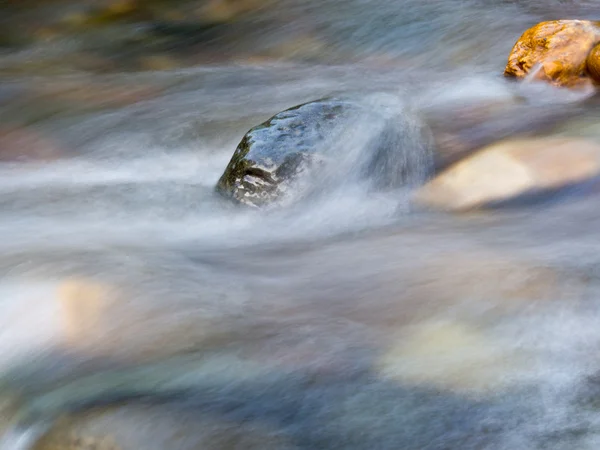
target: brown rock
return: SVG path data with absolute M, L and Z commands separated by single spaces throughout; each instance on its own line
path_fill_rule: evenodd
M 509 140 L 495 144 L 450 167 L 420 189 L 415 196 L 418 204 L 438 209 L 456 211 L 467 210 L 513 199 L 525 194 L 557 189 L 587 180 L 600 174 L 600 144 L 580 139 L 556 138 Z
M 587 66 L 587 70 L 589 74 L 593 81 L 600 84 L 600 43 L 593 48 L 588 57 L 586 62 Z
M 519 39 L 511 51 L 504 74 L 508 76 L 523 77 L 529 75 L 536 79 L 547 81 L 555 85 L 572 87 L 586 85 L 590 81 L 586 71 L 586 59 L 594 45 L 600 42 L 600 22 L 596 22 L 580 20 L 559 20 L 555 21 L 543 22 L 527 30 Z

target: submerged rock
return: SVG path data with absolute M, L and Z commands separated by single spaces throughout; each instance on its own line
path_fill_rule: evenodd
M 109 358 L 114 361 L 131 362 L 137 363 L 157 360 L 166 356 L 183 353 L 208 347 L 226 336 L 230 338 L 229 332 L 218 329 L 214 315 L 210 317 L 196 305 L 161 306 L 144 306 L 137 303 L 134 296 L 116 286 L 99 283 L 92 279 L 80 278 L 66 279 L 58 285 L 56 296 L 60 313 L 59 345 L 62 349 L 80 358 L 97 359 Z
M 600 22 L 596 22 L 581 20 L 558 20 L 540 23 L 529 29 L 522 35 L 514 46 L 509 56 L 507 65 L 504 72 L 506 76 L 524 77 L 529 75 L 535 79 L 546 81 L 559 86 L 566 86 L 571 87 L 584 85 L 590 81 L 586 68 L 586 60 L 594 45 L 600 42 Z
M 430 321 L 409 327 L 397 336 L 396 340 L 382 357 L 378 367 L 383 377 L 393 379 L 404 384 L 434 387 L 440 389 L 446 389 L 464 394 L 478 395 L 495 393 L 500 389 L 508 389 L 519 380 L 518 374 L 522 376 L 525 370 L 526 355 L 520 354 L 509 347 L 506 342 L 495 340 L 467 323 L 448 321 Z
M 555 138 L 511 140 L 493 145 L 450 167 L 424 186 L 416 195 L 417 202 L 426 206 L 444 210 L 466 210 L 513 200 L 526 195 L 555 190 L 588 180 L 600 174 L 600 145 L 583 139 Z
M 374 188 L 391 189 L 410 184 L 416 184 L 424 180 L 432 164 L 432 147 L 430 133 L 417 119 L 407 113 L 399 103 L 386 97 L 372 97 L 361 101 L 335 98 L 322 99 L 294 107 L 277 114 L 265 122 L 251 129 L 242 139 L 217 185 L 217 191 L 239 203 L 257 207 L 274 203 L 286 202 L 327 185 L 337 187 L 349 181 L 370 183 Z

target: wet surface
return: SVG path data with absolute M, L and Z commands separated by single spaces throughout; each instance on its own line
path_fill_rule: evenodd
M 317 61 L 249 60 L 161 71 L 63 74 L 2 72 L 0 94 L 0 416 L 5 434 L 2 450 L 71 448 L 170 449 L 212 448 L 485 449 L 597 449 L 599 441 L 598 389 L 600 238 L 597 181 L 545 202 L 536 201 L 461 215 L 438 214 L 413 208 L 411 187 L 375 192 L 362 182 L 321 186 L 312 196 L 287 207 L 264 211 L 237 207 L 215 193 L 214 187 L 245 132 L 280 111 L 323 96 L 377 93 L 406 107 L 431 127 L 441 165 L 502 137 L 547 135 L 582 136 L 600 143 L 597 98 L 543 86 L 511 83 L 500 76 L 509 51 L 519 34 L 537 21 L 565 14 L 587 19 L 599 12 L 592 2 L 379 2 L 290 2 L 263 13 L 270 24 L 245 39 L 275 39 L 288 21 L 294 31 L 309 23 L 328 44 Z M 340 137 L 340 143 L 356 154 L 364 150 L 360 140 Z M 1 63 L 7 67 L 27 54 L 11 52 Z M 33 448 L 36 438 L 57 419 L 55 428 Z

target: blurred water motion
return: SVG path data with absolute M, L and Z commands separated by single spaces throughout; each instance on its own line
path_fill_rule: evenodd
M 579 137 L 600 144 L 599 107 L 594 93 L 565 91 L 542 85 L 509 83 L 501 75 L 510 49 L 523 30 L 540 21 L 564 17 L 599 18 L 597 1 L 385 0 L 176 1 L 27 1 L 0 4 L 0 399 L 1 449 L 317 449 L 598 449 L 600 442 L 598 382 L 600 241 L 597 179 L 545 200 L 512 207 L 454 215 L 416 210 L 406 189 L 374 191 L 356 180 L 352 165 L 337 165 L 341 185 L 325 187 L 288 207 L 264 211 L 235 207 L 213 191 L 244 132 L 280 111 L 320 97 L 374 93 L 428 124 L 438 150 L 436 168 L 441 168 L 486 145 L 511 137 Z M 336 143 L 351 155 L 361 154 L 360 140 L 347 135 Z M 371 130 L 374 124 L 367 116 L 356 130 Z

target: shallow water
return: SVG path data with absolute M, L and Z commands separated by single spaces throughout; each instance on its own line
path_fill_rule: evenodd
M 600 439 L 598 391 L 600 239 L 596 184 L 545 202 L 457 216 L 418 211 L 410 203 L 410 189 L 375 193 L 355 179 L 351 166 L 340 164 L 340 185 L 326 186 L 287 207 L 264 212 L 234 207 L 214 193 L 214 186 L 245 131 L 283 109 L 324 95 L 378 93 L 412 116 L 465 134 L 497 138 L 513 133 L 501 114 L 482 121 L 460 115 L 469 105 L 508 105 L 533 121 L 554 108 L 570 112 L 555 132 L 600 138 L 594 127 L 598 107 L 555 89 L 511 83 L 500 77 L 507 53 L 521 32 L 540 20 L 565 16 L 592 17 L 600 12 L 593 2 L 511 1 L 330 1 L 285 3 L 265 14 L 287 16 L 290 29 L 310 25 L 331 42 L 320 63 L 270 62 L 246 64 L 235 63 L 160 72 L 95 75 L 5 77 L 2 81 L 0 119 L 59 145 L 61 156 L 48 162 L 0 163 L 0 368 L 0 409 L 6 433 L 2 450 L 68 446 L 60 429 L 97 440 L 109 436 L 120 449 L 344 448 L 351 449 L 597 449 Z M 38 92 L 78 84 L 149 87 L 152 95 L 120 105 L 58 100 Z M 36 447 L 34 440 L 60 416 L 65 420 Z M 286 30 L 271 25 L 250 38 L 267 39 Z M 360 154 L 359 140 L 347 139 L 349 155 Z M 86 303 L 80 315 L 69 316 L 69 304 Z M 369 57 L 393 55 L 385 64 L 374 64 Z

